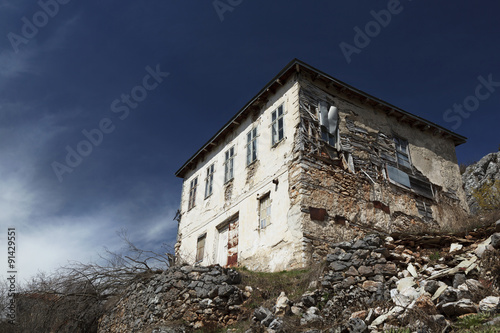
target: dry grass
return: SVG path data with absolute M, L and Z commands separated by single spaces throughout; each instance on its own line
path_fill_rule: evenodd
M 277 272 L 273 273 L 251 271 L 243 267 L 237 269 L 242 278 L 241 287 L 250 286 L 254 289 L 251 298 L 247 302 L 247 306 L 251 308 L 257 307 L 261 304 L 265 306 L 272 306 L 281 292 L 285 292 L 288 298 L 293 301 L 297 300 L 307 289 L 311 282 L 318 279 L 322 271 L 321 265 L 304 269 Z
M 500 208 L 496 208 L 498 209 L 486 210 L 481 211 L 478 215 L 464 216 L 456 220 L 453 224 L 448 226 L 440 232 L 442 233 L 458 235 L 466 235 L 471 232 L 490 227 L 497 221 L 500 219 Z

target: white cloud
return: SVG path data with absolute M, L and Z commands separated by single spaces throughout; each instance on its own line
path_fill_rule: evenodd
M 166 205 L 156 211 L 150 211 L 142 220 L 134 221 L 139 212 L 147 210 L 148 204 L 154 197 L 154 193 L 144 184 L 138 183 L 134 188 L 134 198 L 125 198 L 117 201 L 116 198 L 103 198 L 104 202 L 97 207 L 86 207 L 85 203 L 69 202 L 77 207 L 78 215 L 61 213 L 69 201 L 63 184 L 37 179 L 38 169 L 43 166 L 38 165 L 40 154 L 50 150 L 48 146 L 61 129 L 54 125 L 56 119 L 52 117 L 44 117 L 41 121 L 25 122 L 9 128 L 0 128 L 0 169 L 0 244 L 6 244 L 8 227 L 15 227 L 18 235 L 17 244 L 18 281 L 28 280 L 40 271 L 49 273 L 72 261 L 90 262 L 98 260 L 105 248 L 118 253 L 124 245 L 117 233 L 121 228 L 128 229 L 131 241 L 137 244 L 159 244 L 170 234 L 175 234 L 176 223 L 171 220 L 175 209 Z M 7 252 L 5 247 L 4 252 L 0 252 L 0 278 L 4 279 L 7 270 L 6 263 Z M 106 199 L 116 204 L 107 204 Z

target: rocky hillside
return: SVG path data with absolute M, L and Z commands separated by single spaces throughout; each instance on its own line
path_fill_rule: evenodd
M 251 273 L 244 270 L 223 269 L 218 266 L 208 267 L 176 267 L 154 274 L 130 286 L 110 311 L 100 319 L 99 332 L 225 332 L 445 332 L 458 331 L 470 321 L 478 325 L 489 325 L 497 330 L 500 326 L 498 288 L 500 280 L 500 220 L 495 227 L 489 227 L 463 237 L 447 236 L 392 238 L 372 234 L 354 241 L 332 244 L 324 264 L 315 268 L 316 272 L 303 292 L 296 294 L 299 285 L 274 284 L 252 285 Z
M 465 191 L 467 196 L 467 200 L 471 213 L 475 214 L 482 208 L 491 209 L 500 207 L 500 152 L 495 153 L 491 153 L 485 156 L 478 162 L 468 166 L 462 176 Z

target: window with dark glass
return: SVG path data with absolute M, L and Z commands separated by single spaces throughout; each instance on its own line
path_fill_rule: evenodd
M 225 152 L 225 156 L 224 169 L 225 170 L 224 175 L 224 181 L 225 183 L 233 179 L 234 157 L 234 146 L 233 146 Z
M 196 191 L 198 183 L 198 177 L 196 177 L 191 181 L 190 186 L 190 188 L 188 204 L 188 210 L 194 207 L 195 205 Z
M 247 147 L 246 145 L 247 151 L 247 165 L 248 165 L 257 160 L 257 128 L 253 128 L 252 130 L 248 132 L 247 137 Z
M 214 163 L 207 168 L 207 169 L 205 192 L 205 198 L 209 197 L 212 193 L 213 189 L 214 167 Z
M 411 164 L 409 156 L 408 143 L 408 141 L 404 139 L 398 137 L 394 137 L 394 140 L 396 148 L 396 152 L 397 162 L 399 166 L 402 166 L 407 168 L 411 168 Z
M 272 144 L 273 146 L 279 142 L 284 138 L 284 127 L 283 110 L 283 106 L 281 105 L 274 111 L 273 111 L 271 116 L 272 118 L 272 122 L 271 126 L 272 132 Z

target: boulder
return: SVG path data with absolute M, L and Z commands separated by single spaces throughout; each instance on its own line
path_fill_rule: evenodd
M 348 326 L 348 329 L 349 333 L 363 333 L 368 331 L 368 328 L 365 322 L 359 318 L 353 318 L 351 319 L 350 319 L 347 326 Z
M 496 249 L 500 249 L 500 233 L 497 232 L 491 236 L 491 246 Z
M 479 310 L 482 312 L 486 312 L 495 313 L 500 312 L 500 297 L 490 296 L 488 296 L 480 301 L 479 304 Z
M 275 307 L 275 315 L 278 316 L 283 316 L 290 311 L 290 301 L 284 292 L 281 292 L 277 299 Z
M 271 311 L 264 307 L 261 306 L 255 310 L 253 315 L 253 319 L 256 321 L 260 321 L 259 322 L 263 320 L 267 317 L 272 315 Z
M 316 324 L 317 325 L 322 323 L 323 319 L 320 315 L 320 312 L 318 308 L 314 307 L 310 307 L 303 315 L 300 321 L 301 326 L 308 325 L 312 325 Z
M 477 305 L 473 303 L 470 299 L 462 299 L 458 301 L 446 303 L 442 305 L 441 309 L 444 314 L 450 317 L 455 317 L 466 314 L 473 313 L 477 313 L 478 309 Z

